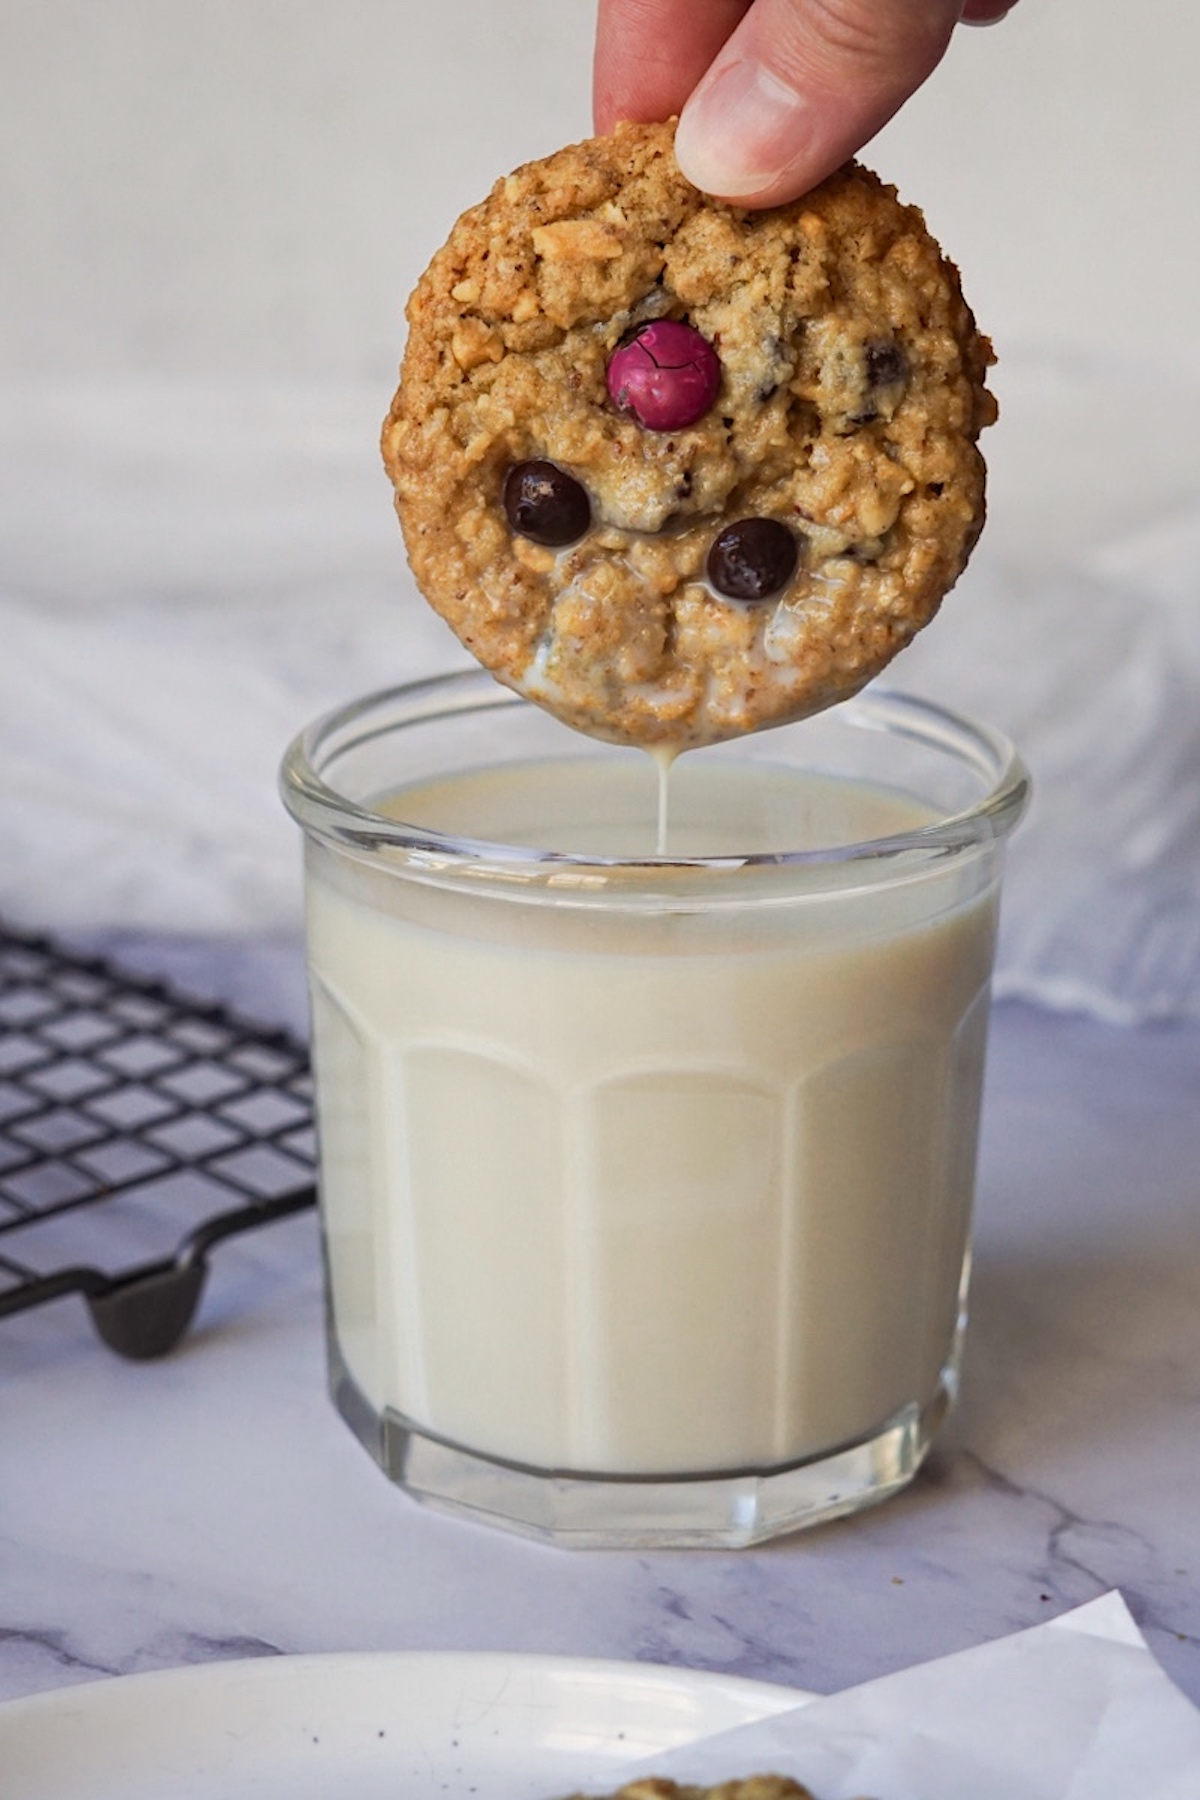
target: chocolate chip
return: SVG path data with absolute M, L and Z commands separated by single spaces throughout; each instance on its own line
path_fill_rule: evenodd
M 503 505 L 513 531 L 543 546 L 558 548 L 575 542 L 587 532 L 591 518 L 591 508 L 587 493 L 581 484 L 549 460 L 535 459 L 516 464 L 510 470 L 504 484 Z
M 707 560 L 707 573 L 712 586 L 722 595 L 735 600 L 758 601 L 769 599 L 785 587 L 795 570 L 799 552 L 797 536 L 783 522 L 774 519 L 753 517 L 738 521 L 724 528 L 712 543 Z
M 864 403 L 847 416 L 848 425 L 856 427 L 875 422 L 885 409 L 890 416 L 900 397 L 898 390 L 907 379 L 909 368 L 907 357 L 902 347 L 890 340 L 866 343 L 863 350 L 865 382 Z M 875 404 L 876 397 L 883 399 L 883 406 Z M 894 390 L 885 400 L 886 390 Z
M 868 384 L 875 389 L 890 387 L 906 379 L 908 372 L 908 363 L 903 349 L 893 342 L 872 342 L 865 346 L 865 367 Z

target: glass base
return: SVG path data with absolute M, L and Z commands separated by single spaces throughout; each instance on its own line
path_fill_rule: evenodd
M 868 1437 L 807 1460 L 781 1467 L 689 1476 L 610 1476 L 543 1471 L 480 1455 L 436 1438 L 389 1408 L 377 1414 L 350 1375 L 330 1334 L 330 1390 L 336 1406 L 363 1446 L 393 1482 L 431 1507 L 557 1545 L 584 1548 L 742 1548 L 856 1512 L 887 1498 L 912 1480 L 952 1404 L 957 1384 L 957 1366 L 949 1365 L 928 1405 L 907 1405 Z

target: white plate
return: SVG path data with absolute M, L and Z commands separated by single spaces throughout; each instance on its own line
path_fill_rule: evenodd
M 332 1800 L 467 1800 L 554 1800 L 582 1783 L 617 1785 L 623 1766 L 719 1730 L 766 1717 L 813 1698 L 794 1690 L 675 1668 L 570 1658 L 438 1652 L 293 1656 L 211 1664 L 91 1683 L 0 1705 L 0 1795 L 5 1800 Z

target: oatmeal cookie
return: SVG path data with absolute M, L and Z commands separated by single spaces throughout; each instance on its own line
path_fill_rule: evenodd
M 984 468 L 975 441 L 996 410 L 983 381 L 992 355 L 921 215 L 867 170 L 851 162 L 794 205 L 752 212 L 706 198 L 679 174 L 670 125 L 633 125 L 520 168 L 460 219 L 413 293 L 400 387 L 383 431 L 383 450 L 416 582 L 462 641 L 498 678 L 589 735 L 617 742 L 686 749 L 810 714 L 857 691 L 928 621 L 962 570 L 984 519 Z
M 776 1774 L 760 1774 L 741 1779 L 730 1780 L 713 1787 L 706 1787 L 677 1783 L 673 1779 L 661 1777 L 641 1777 L 624 1785 L 607 1800 L 814 1800 L 810 1790 L 789 1777 Z M 573 1800 L 584 1800 L 580 1795 Z

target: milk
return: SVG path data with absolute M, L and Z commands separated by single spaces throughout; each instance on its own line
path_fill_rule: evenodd
M 403 859 L 308 842 L 308 922 L 324 1231 L 338 1355 L 368 1407 L 474 1453 L 546 1471 L 659 1476 L 776 1468 L 866 1439 L 906 1408 L 930 1407 L 953 1377 L 968 1238 L 998 868 L 986 851 L 910 865 L 903 859 L 793 871 L 744 865 L 744 855 L 857 843 L 922 826 L 933 814 L 910 794 L 702 755 L 684 759 L 671 776 L 670 856 L 728 858 L 720 872 L 568 864 L 527 882 L 519 863 L 464 879 L 433 852 Z M 658 827 L 654 769 L 605 752 L 465 772 L 375 801 L 385 815 L 449 834 L 604 857 L 653 858 Z

